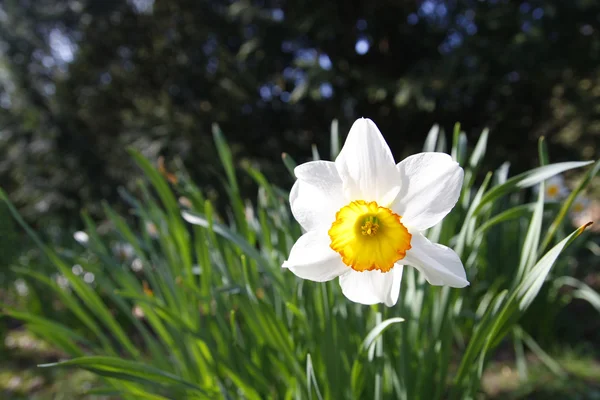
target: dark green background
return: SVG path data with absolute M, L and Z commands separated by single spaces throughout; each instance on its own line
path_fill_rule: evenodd
M 3 0 L 0 10 L 1 59 L 0 74 L 0 183 L 29 220 L 41 224 L 55 223 L 76 225 L 81 207 L 98 216 L 100 199 L 118 203 L 117 188 L 122 185 L 131 189 L 140 175 L 125 151 L 131 145 L 153 160 L 164 154 L 168 163 L 179 156 L 200 185 L 219 188 L 214 171 L 219 170 L 209 128 L 217 121 L 239 157 L 257 161 L 270 179 L 287 188 L 291 182 L 279 159 L 283 150 L 299 161 L 310 158 L 310 145 L 316 142 L 323 156 L 329 155 L 329 125 L 337 117 L 343 136 L 356 118 L 364 115 L 376 121 L 398 158 L 419 149 L 430 126 L 438 122 L 448 133 L 459 120 L 472 143 L 484 127 L 492 129 L 486 167 L 494 168 L 507 159 L 516 171 L 536 165 L 536 138 L 547 135 L 553 161 L 596 158 L 600 131 L 600 4 L 596 1 L 429 0 L 425 1 L 288 1 L 144 0 L 112 1 L 90 0 Z M 357 42 L 368 43 L 368 52 L 357 54 Z M 254 189 L 248 186 L 246 193 L 254 197 Z

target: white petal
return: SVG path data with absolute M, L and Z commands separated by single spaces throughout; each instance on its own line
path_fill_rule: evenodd
M 327 227 L 327 230 L 335 220 L 336 212 L 346 204 L 343 194 L 343 188 L 341 179 L 333 162 L 321 161 L 314 161 L 297 166 L 294 171 L 298 179 L 290 192 L 290 203 L 292 212 L 295 218 L 306 231 Z
M 307 232 L 298 239 L 291 250 L 288 260 L 283 263 L 283 267 L 289 269 L 297 276 L 301 278 L 319 282 L 329 281 L 347 272 L 350 268 L 342 262 L 340 255 L 334 251 L 329 247 L 330 239 L 326 230 L 320 230 Z
M 388 205 L 395 197 L 399 190 L 400 180 L 391 151 L 376 125 L 369 119 L 360 118 L 354 123 L 343 147 L 335 162 L 336 166 L 344 185 L 344 190 L 347 198 L 353 200 L 375 201 L 384 206 Z
M 395 265 L 391 271 L 384 273 L 377 270 L 360 272 L 352 270 L 344 275 L 340 276 L 340 285 L 345 296 L 352 301 L 359 303 L 368 305 L 380 303 L 385 303 L 385 305 L 390 307 L 396 304 L 399 296 L 400 286 L 402 278 L 402 265 Z
M 390 208 L 395 212 L 402 216 L 402 223 L 408 227 L 424 230 L 440 222 L 451 210 L 455 205 L 460 195 L 463 181 L 463 170 L 448 154 L 428 152 L 416 154 L 407 158 L 398 164 L 397 168 L 402 179 L 401 188 Z
M 460 288 L 470 285 L 466 278 L 466 272 L 460 259 L 456 253 L 451 249 L 445 246 L 430 241 L 424 236 L 417 232 L 412 232 L 411 245 L 411 249 L 407 252 L 405 257 L 402 262 L 414 267 L 424 274 L 428 282 L 433 285 L 445 285 Z

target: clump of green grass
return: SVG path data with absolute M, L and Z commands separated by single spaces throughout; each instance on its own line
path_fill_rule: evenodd
M 600 163 L 576 162 L 549 164 L 546 149 L 540 142 L 540 167 L 509 178 L 508 165 L 483 175 L 479 168 L 486 151 L 488 134 L 485 130 L 471 151 L 458 124 L 454 131 L 450 153 L 465 168 L 465 182 L 459 203 L 447 218 L 427 233 L 433 241 L 452 246 L 463 259 L 472 286 L 459 290 L 429 286 L 414 269 L 405 270 L 399 302 L 395 308 L 367 307 L 347 302 L 336 282 L 318 283 L 300 280 L 280 267 L 301 232 L 289 211 L 286 191 L 271 185 L 262 173 L 248 164 L 240 171 L 219 129 L 215 126 L 214 137 L 229 198 L 215 205 L 189 178 L 183 169 L 171 173 L 159 170 L 134 150 L 130 153 L 147 177 L 134 194 L 121 191 L 137 221 L 132 225 L 105 203 L 105 214 L 115 228 L 112 236 L 102 236 L 93 221 L 83 213 L 88 241 L 78 252 L 60 252 L 43 244 L 9 203 L 12 214 L 50 259 L 58 276 L 53 279 L 31 268 L 16 268 L 17 273 L 47 289 L 73 317 L 65 323 L 5 306 L 3 315 L 23 321 L 28 329 L 65 353 L 68 359 L 41 367 L 86 369 L 100 377 L 102 384 L 88 393 L 129 399 L 284 398 L 346 398 L 457 399 L 476 397 L 491 353 L 509 337 L 521 367 L 526 364 L 525 349 L 533 351 L 559 377 L 566 373 L 519 325 L 519 319 L 538 295 L 545 281 L 563 274 L 559 255 L 572 251 L 571 242 L 585 240 L 585 226 L 564 234 L 570 205 L 600 169 Z M 526 190 L 557 174 L 586 166 L 582 181 L 563 204 L 548 207 L 542 189 L 532 203 L 528 203 Z M 249 175 L 258 186 L 256 199 L 242 199 L 237 181 L 240 172 Z M 434 128 L 426 140 L 425 151 L 446 151 L 446 137 Z M 339 138 L 332 132 L 332 159 L 337 153 Z M 286 155 L 283 162 L 291 171 L 295 163 Z

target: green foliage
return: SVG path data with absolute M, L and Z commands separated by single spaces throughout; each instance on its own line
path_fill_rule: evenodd
M 230 200 L 219 208 L 226 210 L 225 219 L 215 211 L 215 206 L 182 169 L 176 175 L 154 168 L 149 161 L 133 149 L 129 152 L 148 180 L 138 183 L 136 196 L 122 191 L 138 224 L 133 227 L 107 204 L 103 207 L 121 246 L 130 245 L 131 252 L 111 250 L 112 237 L 104 235 L 84 212 L 83 217 L 90 240 L 82 251 L 66 252 L 44 245 L 0 191 L 11 213 L 35 241 L 69 285 L 65 288 L 32 268 L 17 270 L 31 282 L 37 282 L 72 313 L 71 320 L 61 321 L 4 306 L 3 315 L 23 321 L 26 327 L 69 355 L 72 359 L 41 367 L 80 367 L 101 376 L 104 386 L 95 393 L 114 393 L 125 399 L 210 398 L 306 398 L 329 399 L 349 398 L 452 399 L 474 398 L 491 354 L 510 333 L 517 349 L 529 348 L 558 375 L 563 372 L 519 324 L 519 320 L 538 296 L 544 281 L 552 278 L 552 268 L 585 226 L 561 238 L 559 231 L 545 234 L 551 250 L 545 251 L 544 227 L 562 223 L 563 213 L 546 212 L 542 189 L 535 204 L 523 205 L 518 193 L 554 175 L 589 163 L 562 163 L 545 165 L 509 179 L 504 166 L 477 186 L 475 177 L 486 150 L 487 135 L 485 131 L 470 158 L 465 137 L 457 125 L 451 152 L 463 165 L 467 177 L 459 203 L 450 215 L 427 233 L 430 239 L 453 246 L 465 263 L 471 286 L 462 290 L 430 286 L 414 269 L 405 268 L 399 303 L 392 308 L 358 306 L 344 298 L 336 282 L 318 283 L 300 280 L 280 267 L 296 238 L 302 233 L 289 212 L 286 192 L 272 185 L 259 170 L 248 164 L 243 172 L 254 180 L 259 188 L 256 200 L 245 203 L 239 192 L 239 175 L 232 153 L 217 126 L 213 127 L 214 139 L 226 178 L 223 183 Z M 597 293 L 575 280 L 562 278 L 554 283 L 576 286 L 578 295 L 597 305 Z M 444 147 L 444 140 L 434 128 L 425 145 L 429 148 Z M 86 274 L 77 274 L 71 266 L 79 265 Z M 589 178 L 597 172 L 596 165 L 589 170 Z M 334 124 L 332 142 L 338 142 Z

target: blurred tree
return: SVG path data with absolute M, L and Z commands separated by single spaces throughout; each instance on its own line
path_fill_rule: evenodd
M 486 126 L 492 128 L 490 168 L 507 159 L 519 169 L 535 164 L 535 145 L 538 135 L 548 135 L 555 158 L 595 158 L 600 138 L 600 31 L 600 4 L 594 1 L 554 2 L 550 1 L 462 0 L 387 1 L 161 0 L 100 1 L 88 0 L 4 0 L 0 5 L 0 183 L 31 219 L 50 214 L 78 221 L 77 209 L 86 207 L 95 214 L 102 197 L 114 202 L 118 185 L 133 188 L 138 173 L 126 153 L 127 146 L 137 147 L 151 159 L 181 157 L 197 179 L 210 187 L 217 158 L 210 139 L 210 124 L 219 123 L 241 159 L 247 157 L 260 163 L 267 174 L 278 183 L 288 183 L 280 165 L 280 153 L 286 150 L 299 160 L 308 156 L 311 142 L 328 149 L 328 126 L 337 117 L 344 133 L 356 117 L 367 116 L 375 119 L 399 157 L 419 148 L 428 129 L 435 121 L 448 129 L 457 121 L 474 137 Z

